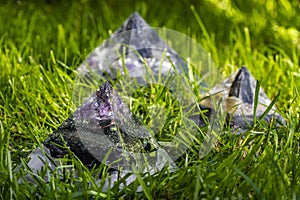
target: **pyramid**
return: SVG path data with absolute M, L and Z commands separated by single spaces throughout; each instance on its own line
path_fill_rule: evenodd
M 246 130 L 254 125 L 254 114 L 258 120 L 264 113 L 267 108 L 271 103 L 271 101 L 260 87 L 257 101 L 258 102 L 257 107 L 255 113 L 254 112 L 254 107 L 256 84 L 257 84 L 255 79 L 245 66 L 243 66 L 236 72 L 230 76 L 210 90 L 208 95 L 215 98 L 212 100 L 209 98 L 202 102 L 200 102 L 200 106 L 204 109 L 209 109 L 213 112 L 211 109 L 214 106 L 210 103 L 215 102 L 222 101 L 222 111 L 227 114 L 227 124 L 233 128 L 238 129 L 239 133 Z M 284 121 L 280 114 L 276 113 L 277 107 L 274 105 L 270 111 L 263 118 L 268 124 L 273 116 L 279 124 L 284 124 Z
M 72 116 L 67 120 L 42 143 L 50 152 L 51 157 L 56 158 L 63 158 L 71 149 L 84 165 L 91 169 L 96 164 L 98 166 L 110 150 L 111 152 L 107 159 L 108 164 L 112 163 L 117 160 L 122 159 L 115 165 L 110 166 L 116 169 L 121 168 L 126 169 L 126 166 L 132 164 L 132 162 L 126 163 L 130 159 L 135 162 L 135 153 L 146 153 L 149 145 L 154 145 L 156 151 L 160 146 L 155 142 L 150 144 L 148 141 L 154 141 L 147 128 L 137 121 L 127 105 L 116 92 L 108 82 L 105 82 L 83 105 L 74 112 Z M 173 163 L 164 151 L 160 156 L 165 156 L 165 162 Z M 62 147 L 67 144 L 68 149 Z M 157 164 L 155 160 L 153 167 Z M 131 154 L 132 150 L 136 150 Z
M 174 66 L 178 72 L 188 71 L 185 63 L 175 51 L 171 48 L 161 39 L 156 31 L 148 25 L 140 15 L 136 11 L 124 22 L 118 30 L 113 33 L 111 37 L 98 47 L 88 56 L 86 60 L 77 70 L 80 75 L 87 76 L 92 72 L 101 76 L 102 75 L 114 79 L 117 72 L 120 69 L 122 74 L 124 71 L 123 67 L 126 67 L 129 75 L 133 77 L 140 77 L 146 74 L 145 62 L 150 66 L 153 74 L 157 76 L 159 69 L 162 74 L 167 74 L 172 71 Z M 165 53 L 166 57 L 162 58 L 163 53 Z M 126 66 L 122 66 L 124 62 Z M 160 68 L 162 64 L 162 70 Z

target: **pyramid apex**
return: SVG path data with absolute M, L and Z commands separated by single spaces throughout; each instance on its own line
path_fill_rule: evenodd
M 150 27 L 148 23 L 143 19 L 139 13 L 135 11 L 128 17 L 122 25 L 116 32 L 117 33 L 123 32 L 124 31 L 128 31 L 133 29 L 148 28 Z
M 136 11 L 134 11 L 130 16 L 129 18 L 133 17 L 137 17 L 142 18 L 140 14 Z

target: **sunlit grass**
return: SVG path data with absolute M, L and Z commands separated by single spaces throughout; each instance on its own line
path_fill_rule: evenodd
M 186 2 L 170 3 L 167 8 L 160 3 L 135 2 L 122 5 L 115 1 L 108 3 L 83 1 L 75 3 L 50 1 L 50 3 L 28 3 L 21 1 L 13 1 L 1 4 L 0 9 L 0 193 L 1 199 L 48 198 L 56 199 L 91 198 L 116 198 L 121 197 L 186 199 L 211 198 L 299 198 L 300 172 L 299 144 L 300 122 L 299 98 L 300 78 L 299 64 L 300 50 L 300 9 L 298 1 L 263 1 L 242 2 L 209 0 L 192 3 Z M 135 9 L 153 26 L 162 26 L 182 32 L 199 42 L 210 54 L 224 78 L 245 64 L 256 79 L 261 80 L 261 85 L 272 100 L 280 92 L 276 105 L 279 111 L 287 122 L 285 127 L 276 127 L 274 123 L 270 125 L 258 124 L 255 128 L 240 135 L 226 134 L 220 135 L 218 141 L 211 152 L 200 160 L 198 154 L 202 144 L 196 142 L 178 162 L 179 170 L 170 174 L 166 168 L 155 176 L 140 175 L 135 182 L 120 191 L 119 186 L 123 179 L 111 190 L 103 192 L 94 175 L 101 173 L 104 178 L 108 175 L 106 166 L 89 171 L 75 158 L 71 156 L 72 163 L 78 170 L 78 177 L 74 177 L 71 171 L 66 172 L 64 181 L 60 180 L 60 176 L 53 174 L 49 182 L 39 181 L 34 185 L 26 181 L 19 183 L 19 178 L 26 175 L 24 171 L 15 172 L 23 157 L 26 161 L 27 155 L 35 148 L 75 110 L 72 99 L 73 86 L 76 75 L 75 70 L 83 61 L 89 52 L 110 35 Z M 139 185 L 143 186 L 143 192 L 135 193 Z M 159 98 L 149 103 L 162 103 Z M 149 93 L 161 88 L 150 88 Z M 170 105 L 164 105 L 170 111 Z M 41 176 L 46 175 L 47 169 Z

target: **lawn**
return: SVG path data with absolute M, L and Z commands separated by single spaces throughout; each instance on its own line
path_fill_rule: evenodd
M 0 4 L 0 180 L 0 199 L 23 199 L 27 198 L 56 199 L 84 199 L 119 198 L 156 199 L 160 198 L 177 199 L 221 198 L 234 199 L 250 198 L 261 199 L 300 199 L 300 111 L 299 107 L 300 71 L 300 0 L 230 1 L 203 0 L 197 1 L 168 1 L 164 3 L 156 1 L 96 1 L 82 0 L 77 2 L 49 0 L 32 2 L 22 1 L 5 1 Z M 107 176 L 107 167 L 101 165 L 99 169 L 87 170 L 76 158 L 72 158 L 72 165 L 79 169 L 77 178 L 72 177 L 72 172 L 65 171 L 66 177 L 63 182 L 54 173 L 46 184 L 43 180 L 43 172 L 35 185 L 28 182 L 18 182 L 19 178 L 24 176 L 24 171 L 15 170 L 21 161 L 25 161 L 28 154 L 42 142 L 74 112 L 73 93 L 73 84 L 76 77 L 75 69 L 80 65 L 91 51 L 114 32 L 133 11 L 137 11 L 152 27 L 164 27 L 183 33 L 197 41 L 210 55 L 224 78 L 242 66 L 246 66 L 256 79 L 261 80 L 261 86 L 271 100 L 280 92 L 276 105 L 280 113 L 286 121 L 286 125 L 278 127 L 274 125 L 260 124 L 239 135 L 228 133 L 221 134 L 213 149 L 203 159 L 198 157 L 200 144 L 195 143 L 178 164 L 180 170 L 170 173 L 165 169 L 155 176 L 138 175 L 137 180 L 120 191 L 117 186 L 105 192 L 95 181 L 94 173 L 102 173 L 103 177 Z M 140 192 L 135 192 L 139 184 L 143 186 Z

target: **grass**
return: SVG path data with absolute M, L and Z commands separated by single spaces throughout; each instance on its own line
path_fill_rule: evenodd
M 181 1 L 164 4 L 162 3 L 141 1 L 137 2 L 101 1 L 96 2 L 84 0 L 72 3 L 68 1 L 53 1 L 28 3 L 21 1 L 7 1 L 0 4 L 0 193 L 1 199 L 11 199 L 38 198 L 47 199 L 118 198 L 122 197 L 139 199 L 146 198 L 193 199 L 206 198 L 210 199 L 221 198 L 298 199 L 300 195 L 300 162 L 299 156 L 300 113 L 299 106 L 300 73 L 299 69 L 300 47 L 300 9 L 298 0 L 262 1 Z M 103 193 L 96 183 L 93 174 L 101 173 L 107 177 L 107 168 L 103 166 L 90 172 L 73 157 L 73 164 L 79 171 L 79 178 L 73 178 L 71 174 L 66 174 L 66 178 L 63 182 L 54 173 L 48 184 L 40 180 L 36 186 L 26 182 L 18 184 L 18 178 L 25 175 L 14 170 L 25 157 L 73 112 L 72 93 L 72 85 L 75 79 L 75 70 L 90 52 L 120 26 L 123 21 L 136 9 L 152 26 L 171 28 L 188 35 L 201 44 L 210 54 L 224 78 L 244 64 L 259 81 L 262 77 L 261 85 L 272 100 L 281 91 L 276 105 L 287 122 L 285 127 L 261 124 L 240 135 L 222 134 L 214 148 L 202 159 L 197 158 L 201 143 L 196 142 L 184 157 L 184 162 L 178 164 L 181 169 L 171 174 L 165 169 L 156 176 L 139 175 L 134 183 L 120 191 L 116 187 Z M 139 185 L 143 185 L 143 191 L 136 194 L 136 190 Z

